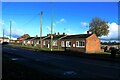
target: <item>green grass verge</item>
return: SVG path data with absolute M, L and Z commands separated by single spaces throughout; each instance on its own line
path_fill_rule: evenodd
M 40 46 L 30 46 L 18 44 L 9 44 L 9 46 L 18 47 L 29 49 L 31 49 L 41 51 L 51 51 L 50 48 L 40 48 Z M 52 49 L 52 51 L 64 51 L 64 49 Z

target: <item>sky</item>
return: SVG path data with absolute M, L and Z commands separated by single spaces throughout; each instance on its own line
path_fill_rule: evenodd
M 6 30 L 5 31 L 5 36 L 9 37 L 10 29 L 10 21 L 12 21 L 11 30 L 12 28 L 12 38 L 15 39 L 18 37 L 19 37 L 24 34 L 28 34 L 31 36 L 41 35 L 40 34 L 40 12 L 43 11 L 42 20 L 42 35 L 45 36 L 50 33 L 51 29 L 51 25 L 52 19 L 53 17 L 53 33 L 58 33 L 59 31 L 62 35 L 63 32 L 67 34 L 85 34 L 86 32 L 89 28 L 89 23 L 90 23 L 92 18 L 97 17 L 101 18 L 103 20 L 107 21 L 110 28 L 109 27 L 110 32 L 108 36 L 103 36 L 100 38 L 105 39 L 117 39 L 118 37 L 118 3 L 116 2 L 2 2 L 2 19 L 0 19 L 0 25 L 2 25 L 1 27 L 0 36 L 2 36 L 2 29 Z

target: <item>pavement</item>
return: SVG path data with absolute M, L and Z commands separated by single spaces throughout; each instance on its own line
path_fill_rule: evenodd
M 13 47 L 7 46 L 3 46 L 2 48 L 4 57 L 8 58 L 10 60 L 20 64 L 25 65 L 25 66 L 33 69 L 43 73 L 44 74 L 51 75 L 49 76 L 56 77 L 62 79 L 66 78 L 67 79 L 73 79 L 77 78 L 82 80 L 83 79 L 102 80 L 100 79 L 111 80 L 120 80 L 120 64 L 118 63 L 113 62 L 109 61 L 104 61 L 84 58 L 73 56 L 64 55 L 56 54 L 51 54 L 46 52 L 42 52 L 27 50 Z

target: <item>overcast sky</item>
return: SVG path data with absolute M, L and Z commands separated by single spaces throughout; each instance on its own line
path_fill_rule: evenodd
M 88 29 L 89 23 L 93 17 L 99 17 L 104 20 L 108 22 L 110 27 L 110 32 L 108 36 L 104 36 L 101 38 L 105 39 L 109 38 L 109 39 L 113 38 L 112 39 L 118 38 L 118 3 L 116 2 L 73 2 L 60 2 L 53 3 L 49 2 L 15 2 L 3 2 L 2 5 L 2 18 L 0 21 L 0 25 L 2 25 L 1 30 L 2 30 L 3 27 L 5 30 L 5 35 L 8 36 L 9 36 L 10 29 L 9 31 L 10 19 L 12 22 L 12 38 L 16 38 L 26 33 L 27 34 L 28 34 L 31 36 L 35 36 L 40 34 L 40 11 L 43 11 L 42 23 L 43 25 L 43 36 L 46 36 L 49 32 L 50 34 L 51 27 L 50 29 L 51 21 L 51 16 L 53 12 L 53 33 L 58 32 L 62 33 L 64 32 L 68 34 L 85 34 Z M 2 35 L 2 33 L 0 35 L 1 37 Z M 0 31 L 1 33 L 3 31 Z

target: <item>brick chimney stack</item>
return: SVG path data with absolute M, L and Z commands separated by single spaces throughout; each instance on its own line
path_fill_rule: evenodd
M 65 35 L 65 33 L 62 34 Z
M 58 34 L 59 35 L 60 35 L 59 31 Z
M 88 34 L 90 34 L 88 30 L 87 33 Z
M 56 33 L 53 34 L 56 36 Z

